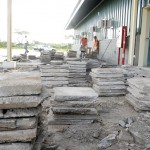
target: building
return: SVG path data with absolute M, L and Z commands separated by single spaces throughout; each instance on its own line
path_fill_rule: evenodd
M 127 28 L 125 59 L 125 64 L 135 65 L 142 66 L 150 66 L 150 18 L 149 20 L 150 12 L 150 0 L 79 0 L 66 26 L 66 29 L 75 29 L 74 36 L 74 43 L 72 48 L 75 50 L 79 50 L 81 37 L 85 34 L 88 36 L 88 46 L 92 48 L 93 42 L 93 36 L 96 35 L 100 41 L 100 52 L 98 56 L 99 59 L 102 59 L 114 64 L 118 64 L 118 56 L 119 48 L 117 48 L 116 44 L 118 37 L 117 31 L 119 27 L 126 26 Z M 123 49 L 121 49 L 120 60 L 122 56 Z

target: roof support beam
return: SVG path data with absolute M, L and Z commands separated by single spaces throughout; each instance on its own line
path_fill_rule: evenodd
M 12 55 L 12 49 L 11 45 L 12 41 L 12 0 L 7 0 L 7 61 L 11 61 Z

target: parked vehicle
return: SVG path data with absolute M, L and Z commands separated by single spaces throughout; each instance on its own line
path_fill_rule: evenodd
M 43 50 L 46 51 L 50 51 L 55 50 L 55 49 L 47 45 L 38 45 L 33 48 L 34 50 L 43 51 Z

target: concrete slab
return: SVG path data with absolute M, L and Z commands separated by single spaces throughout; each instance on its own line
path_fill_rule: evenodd
M 36 128 L 37 124 L 37 119 L 34 117 L 30 117 L 32 118 L 24 118 L 16 119 L 18 118 L 10 119 L 0 119 L 0 131 L 4 131 L 15 130 L 20 130 L 29 129 Z
M 143 92 L 148 92 L 149 94 L 150 90 L 150 78 L 137 77 L 133 77 L 135 78 L 128 79 L 128 82 L 140 90 L 145 91 Z
M 41 76 L 44 77 L 68 77 L 69 75 L 69 73 L 41 73 Z
M 122 73 L 118 74 L 120 73 L 116 74 L 109 74 L 105 73 L 107 74 L 101 73 L 103 74 L 97 74 L 92 72 L 89 74 L 93 77 L 98 78 L 106 78 L 104 79 L 109 78 L 124 78 L 124 75 Z
M 121 74 L 125 71 L 121 68 L 95 68 L 91 70 L 93 71 L 92 72 L 96 74 Z
M 2 119 L 7 118 L 11 118 L 26 117 L 30 117 L 37 116 L 39 114 L 39 110 L 35 108 L 29 108 L 27 109 L 10 109 L 2 112 L 3 115 L 0 115 L 1 120 Z
M 87 63 L 88 62 L 80 61 L 68 61 L 67 63 L 70 65 L 86 65 Z
M 41 103 L 42 99 L 40 96 L 15 96 L 11 97 L 0 97 L 0 109 L 7 109 L 22 108 L 29 108 L 36 107 Z
M 24 130 L 8 131 L 1 131 L 0 134 L 0 143 L 11 142 L 9 143 L 14 142 L 25 142 L 32 141 L 35 137 L 36 139 L 36 131 L 38 130 L 34 129 L 27 129 L 29 130 Z
M 41 72 L 46 73 L 68 73 L 70 71 L 66 69 L 41 69 L 40 68 Z
M 60 107 L 53 107 L 52 110 L 53 114 L 64 115 L 68 115 L 66 114 L 71 115 L 75 114 L 74 115 L 76 114 L 77 115 L 97 115 L 98 114 L 96 109 L 94 108 L 78 108 L 74 107 L 74 108 Z
M 40 94 L 41 92 L 42 87 L 41 82 L 40 75 L 39 73 L 23 72 L 12 72 L 8 73 L 1 73 L 0 76 L 0 97 L 7 96 L 25 95 L 33 95 Z
M 5 144 L 7 143 L 3 144 L 0 144 L 0 150 L 32 150 L 33 148 L 32 144 L 26 143 L 11 143 Z
M 7 69 L 15 69 L 16 67 L 16 62 L 12 61 L 8 62 L 7 61 L 3 61 L 2 64 L 2 68 Z
M 64 64 L 66 65 L 40 65 L 40 68 L 43 69 L 68 69 L 68 65 Z
M 95 100 L 98 96 L 98 95 L 92 88 L 84 87 L 86 88 L 82 87 L 57 87 L 59 88 L 54 88 L 54 99 L 57 101 L 76 101 L 91 100 Z
M 68 78 L 66 77 L 41 77 L 42 81 L 68 81 Z

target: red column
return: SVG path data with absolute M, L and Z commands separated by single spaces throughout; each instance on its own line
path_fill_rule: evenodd
M 127 27 L 125 25 L 123 28 L 123 45 L 122 58 L 122 65 L 126 64 L 125 63 L 125 59 L 126 45 L 126 39 Z

